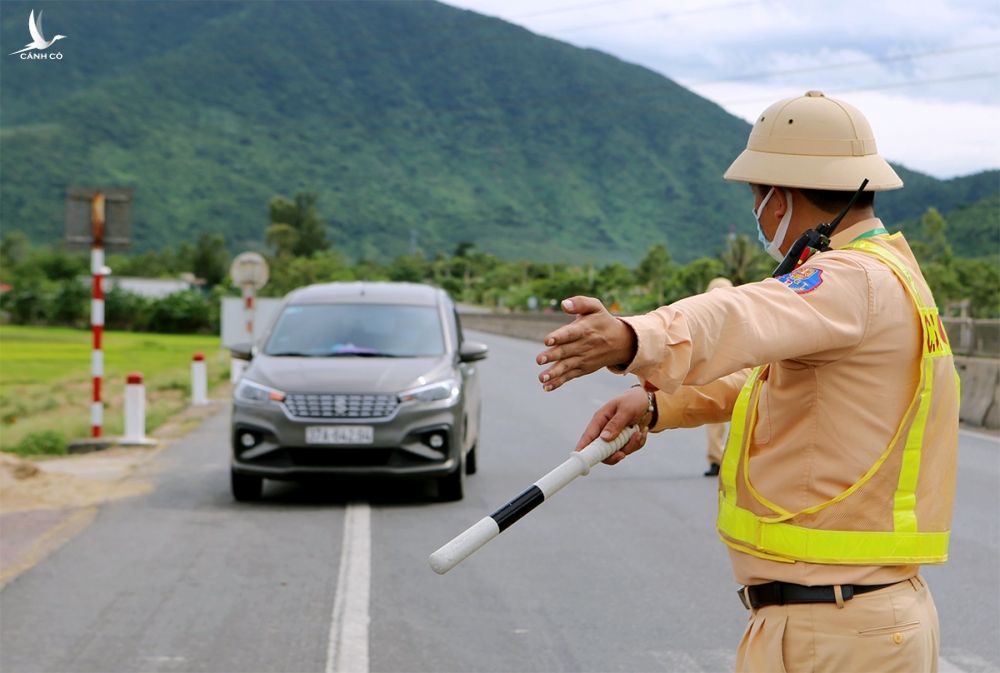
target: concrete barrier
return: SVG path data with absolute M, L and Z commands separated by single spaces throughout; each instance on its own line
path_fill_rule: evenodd
M 962 384 L 960 419 L 966 424 L 1000 430 L 1000 359 L 988 357 L 970 357 L 956 356 L 955 360 Z M 495 334 L 526 339 L 541 343 L 545 335 L 570 321 L 570 316 L 560 313 L 513 314 L 461 313 L 461 319 L 463 327 Z
M 571 321 L 572 317 L 562 313 L 513 314 L 461 313 L 461 320 L 463 328 L 482 331 L 490 333 L 536 341 L 541 343 L 546 334 Z
M 943 317 L 942 321 L 948 334 L 950 343 L 954 354 L 958 355 L 989 358 L 1000 358 L 1000 320 L 992 319 L 982 319 Z
M 955 362 L 960 376 L 962 388 L 960 417 L 963 422 L 973 425 L 996 429 L 1000 428 L 1000 360 L 989 358 L 956 357 Z

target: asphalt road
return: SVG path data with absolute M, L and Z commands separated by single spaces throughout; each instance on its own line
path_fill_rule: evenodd
M 747 615 L 737 600 L 726 555 L 713 530 L 715 482 L 704 477 L 703 431 L 674 431 L 652 438 L 644 451 L 615 467 L 597 466 L 444 577 L 428 568 L 427 554 L 519 492 L 566 457 L 595 408 L 630 382 L 602 373 L 545 395 L 535 383 L 534 343 L 476 334 L 491 346 L 491 357 L 481 364 L 485 411 L 478 474 L 468 480 L 468 496 L 460 503 L 436 504 L 432 485 L 416 483 L 330 481 L 306 486 L 269 483 L 264 504 L 235 504 L 228 493 L 227 414 L 212 418 L 148 466 L 156 488 L 150 495 L 105 505 L 93 525 L 0 592 L 0 672 L 38 671 L 403 671 L 728 671 Z M 942 671 L 1000 671 L 1000 442 L 993 437 L 963 431 L 951 562 L 927 571 L 942 621 Z

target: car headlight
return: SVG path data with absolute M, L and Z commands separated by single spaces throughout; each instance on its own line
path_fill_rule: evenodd
M 254 404 L 259 404 L 280 403 L 285 399 L 285 393 L 280 391 L 254 382 L 244 377 L 240 381 L 234 394 L 236 399 L 242 402 Z
M 401 403 L 413 402 L 432 402 L 449 399 L 457 399 L 460 392 L 460 388 L 458 382 L 453 379 L 447 379 L 442 381 L 412 389 L 399 394 L 399 399 Z

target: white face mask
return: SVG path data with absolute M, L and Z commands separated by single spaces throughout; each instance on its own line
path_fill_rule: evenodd
M 784 257 L 780 250 L 780 247 L 786 234 L 792 215 L 792 196 L 789 190 L 783 189 L 786 199 L 787 205 L 787 209 L 779 224 L 773 241 L 768 241 L 760 225 L 760 217 L 764 208 L 775 190 L 772 186 L 758 208 L 752 211 L 756 220 L 758 232 L 758 239 L 765 251 L 774 259 L 779 262 L 783 261 Z

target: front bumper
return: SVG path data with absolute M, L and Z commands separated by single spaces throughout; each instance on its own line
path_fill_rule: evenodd
M 410 477 L 430 477 L 447 475 L 459 468 L 463 423 L 463 404 L 460 396 L 456 401 L 447 400 L 423 404 L 401 404 L 389 417 L 340 419 L 328 418 L 300 418 L 292 416 L 283 404 L 251 405 L 237 402 L 233 404 L 231 430 L 232 466 L 233 471 L 276 479 L 290 479 L 323 474 Z M 306 427 L 319 425 L 367 425 L 373 428 L 373 443 L 361 445 L 320 445 L 307 443 L 305 439 Z M 439 448 L 432 448 L 429 439 L 432 434 L 442 435 L 443 443 Z M 248 447 L 244 442 L 245 434 L 253 437 L 254 443 Z

